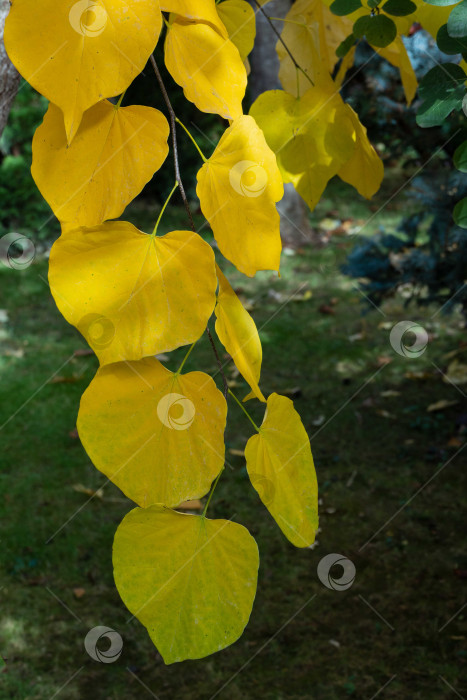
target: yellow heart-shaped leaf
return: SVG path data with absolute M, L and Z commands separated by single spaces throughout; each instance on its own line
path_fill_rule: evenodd
M 213 154 L 198 173 L 197 192 L 203 213 L 210 223 L 220 250 L 239 270 L 252 277 L 258 270 L 279 270 L 281 248 L 280 231 L 280 219 L 275 204 L 283 197 L 283 183 L 274 154 L 268 146 L 261 130 L 251 116 L 241 116 L 226 130 Z
M 113 550 L 114 578 L 119 593 L 130 612 L 142 622 L 167 665 L 187 659 L 199 659 L 225 648 L 240 637 L 248 621 L 256 593 L 259 558 L 256 542 L 243 526 L 227 520 L 212 520 L 201 516 L 182 514 L 157 505 L 145 509 L 135 509 L 126 515 L 115 534 Z
M 175 231 L 160 237 L 144 234 L 128 222 L 109 222 L 97 227 L 68 230 L 53 245 L 50 256 L 49 280 L 52 293 L 59 309 L 68 322 L 76 326 L 97 354 L 102 365 L 123 360 L 134 360 L 164 352 L 192 343 L 200 337 L 215 306 L 217 282 L 214 255 L 211 247 L 198 234 L 186 231 Z
M 157 0 L 61 0 L 14 0 L 5 26 L 5 43 L 10 58 L 23 77 L 35 88 L 64 112 L 67 141 L 71 142 L 78 129 L 84 111 L 104 98 L 122 93 L 142 70 L 157 43 L 162 24 L 162 17 Z
M 116 363 L 100 368 L 81 400 L 77 426 L 82 443 L 95 466 L 137 504 L 144 507 L 157 503 L 175 506 L 184 501 L 200 498 L 208 492 L 213 481 L 224 465 L 224 434 L 227 410 L 226 401 L 210 376 L 201 372 L 182 374 L 172 373 L 155 358 L 146 358 L 138 362 Z
M 141 106 L 116 107 L 105 99 L 85 112 L 81 123 L 73 142 L 68 147 L 62 113 L 55 105 L 50 104 L 42 124 L 36 131 L 33 141 L 33 153 L 32 174 L 39 189 L 60 221 L 78 226 L 96 226 L 108 219 L 114 219 L 120 216 L 129 202 L 133 200 L 164 162 L 168 153 L 167 139 L 170 131 L 167 120 L 161 112 L 153 108 Z
M 195 104 L 200 111 L 218 114 L 227 119 L 234 119 L 242 114 L 242 102 L 245 92 L 247 81 L 246 71 L 237 48 L 228 38 L 224 38 L 212 26 L 202 23 L 195 23 L 176 15 L 170 23 L 165 42 L 165 64 L 176 83 L 182 87 L 186 98 Z

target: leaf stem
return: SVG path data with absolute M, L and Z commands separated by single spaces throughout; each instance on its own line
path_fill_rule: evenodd
M 183 360 L 179 368 L 175 373 L 175 375 L 179 375 L 181 372 L 188 358 L 191 353 L 197 342 L 196 340 L 190 347 Z
M 179 185 L 178 181 L 176 181 L 171 191 L 162 208 L 160 212 L 153 231 L 152 236 L 152 237 L 156 236 L 157 230 L 162 217 L 167 206 L 168 205 L 173 194 Z
M 150 60 L 158 82 L 169 113 L 173 148 L 173 154 L 175 175 L 183 202 L 189 219 L 192 231 L 196 233 L 196 230 L 188 201 L 181 177 L 178 156 L 178 147 L 176 129 L 176 116 L 155 59 L 153 55 L 150 55 Z
M 206 517 L 206 513 L 211 500 L 217 485 L 222 474 L 225 468 L 225 466 L 224 465 L 216 478 L 216 479 L 212 488 L 206 504 L 203 510 L 201 518 L 202 517 Z
M 235 395 L 229 388 L 228 391 L 229 395 L 233 397 L 242 410 L 246 415 L 258 433 L 260 432 L 260 430 L 253 420 L 248 412 L 243 405 Z
M 181 122 L 179 118 L 176 117 L 176 121 L 183 129 L 187 134 L 193 143 L 204 162 L 207 162 L 207 159 L 202 152 L 198 144 L 193 136 L 185 125 Z
M 114 106 L 115 110 L 119 109 L 124 98 L 126 91 L 126 89 L 121 95 L 118 101 Z

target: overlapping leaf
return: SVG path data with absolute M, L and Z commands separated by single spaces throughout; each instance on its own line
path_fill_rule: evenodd
M 384 168 L 383 163 L 373 147 L 369 141 L 366 128 L 362 125 L 357 115 L 348 104 L 346 106 L 347 112 L 353 124 L 355 131 L 355 148 L 351 157 L 340 169 L 338 174 L 341 179 L 355 187 L 360 194 L 369 199 L 379 190 L 384 176 Z
M 82 443 L 94 464 L 131 499 L 143 507 L 157 503 L 175 506 L 184 501 L 202 497 L 208 492 L 212 482 L 224 465 L 224 433 L 227 409 L 226 401 L 209 376 L 201 372 L 174 375 L 155 358 L 146 358 L 138 362 L 116 363 L 100 368 L 81 400 L 77 426 Z
M 228 38 L 228 33 L 218 13 L 215 0 L 160 0 L 161 10 L 169 12 L 195 22 L 199 22 L 207 24 L 213 27 L 223 38 Z
M 100 100 L 123 92 L 144 67 L 157 42 L 162 24 L 162 19 L 158 0 L 77 0 L 39 0 L 15 0 L 7 20 L 5 31 L 5 43 L 10 58 L 24 78 L 35 88 L 63 111 L 68 142 L 72 140 L 78 129 L 84 111 Z
M 265 505 L 286 537 L 297 547 L 306 547 L 313 543 L 318 524 L 317 481 L 309 440 L 300 418 L 290 399 L 274 393 L 268 397 L 266 414 L 258 434 L 250 438 L 245 449 L 247 468 L 251 480 Z
M 259 560 L 258 549 L 255 541 L 244 527 L 233 522 L 177 513 L 161 506 L 153 506 L 147 509 L 134 509 L 124 518 L 115 535 L 113 551 L 114 576 L 117 588 L 126 606 L 146 627 L 151 638 L 167 664 L 188 659 L 198 659 L 223 649 L 238 639 L 249 619 L 256 591 Z
M 78 226 L 96 226 L 108 219 L 117 218 L 161 166 L 168 154 L 169 125 L 163 114 L 156 109 L 140 106 L 116 107 L 105 99 L 86 111 L 73 142 L 68 147 L 62 112 L 51 103 L 41 126 L 37 129 L 33 141 L 33 155 L 32 174 L 39 189 L 60 221 Z
M 281 248 L 279 215 L 274 204 L 283 197 L 283 184 L 274 154 L 268 146 L 261 130 L 251 116 L 241 116 L 225 132 L 213 154 L 199 171 L 197 191 L 203 213 L 209 222 L 221 252 L 243 273 L 252 277 L 258 270 L 279 270 Z
M 334 90 L 331 78 L 329 83 L 309 89 L 299 100 L 284 91 L 276 90 L 264 92 L 252 106 L 250 112 L 264 132 L 268 144 L 275 153 L 284 181 L 293 183 L 294 187 L 312 209 L 316 206 L 328 182 L 352 156 L 355 149 L 354 128 L 346 108 L 339 94 Z
M 231 356 L 238 370 L 253 390 L 246 398 L 256 397 L 262 401 L 266 401 L 259 386 L 262 358 L 262 347 L 258 332 L 254 321 L 244 307 L 218 266 L 217 273 L 219 285 L 218 301 L 215 310 L 217 320 L 215 326 L 217 335 L 227 351 Z
M 187 20 L 180 16 L 172 16 L 165 42 L 165 64 L 173 78 L 183 89 L 186 98 L 197 106 L 200 111 L 218 114 L 227 119 L 234 119 L 242 115 L 242 102 L 245 92 L 247 80 L 246 71 L 237 48 L 230 40 L 223 37 L 209 24 Z
M 251 5 L 245 0 L 224 0 L 217 5 L 218 14 L 226 28 L 230 39 L 235 45 L 239 51 L 242 61 L 245 61 L 253 48 L 256 34 L 256 26 L 255 13 Z
M 58 307 L 66 319 L 80 330 L 103 364 L 125 360 L 136 360 L 194 342 L 201 336 L 215 305 L 217 281 L 212 248 L 199 235 L 185 231 L 175 231 L 160 237 L 146 235 L 127 222 L 110 222 L 97 227 L 72 230 L 61 236 L 51 250 L 49 277 L 51 290 Z

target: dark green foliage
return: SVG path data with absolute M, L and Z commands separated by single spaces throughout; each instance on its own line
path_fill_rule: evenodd
M 414 180 L 411 195 L 422 204 L 420 211 L 403 220 L 396 234 L 381 233 L 370 238 L 362 238 L 348 257 L 347 264 L 342 268 L 344 273 L 360 280 L 361 288 L 372 304 L 379 306 L 388 297 L 404 287 L 407 303 L 414 299 L 420 306 L 435 302 L 443 306 L 443 312 L 450 312 L 457 305 L 461 305 L 463 313 L 467 320 L 467 288 L 465 281 L 467 266 L 467 231 L 454 224 L 452 211 L 456 202 L 467 194 L 467 178 L 462 174 L 455 172 L 448 176 L 444 173 L 440 179 L 431 174 Z
M 51 230 L 58 232 L 58 225 L 50 209 L 38 191 L 30 173 L 32 154 L 31 142 L 35 130 L 40 123 L 47 108 L 47 100 L 35 92 L 28 84 L 23 82 L 13 105 L 8 122 L 0 140 L 0 200 L 2 204 L 0 218 L 0 236 L 12 231 L 29 234 L 42 238 L 51 234 Z

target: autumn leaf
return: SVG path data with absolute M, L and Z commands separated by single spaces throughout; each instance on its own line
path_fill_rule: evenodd
M 192 21 L 207 24 L 214 28 L 223 38 L 227 39 L 229 35 L 218 13 L 215 0 L 160 0 L 160 6 L 162 11 L 166 11 Z
M 275 204 L 283 197 L 283 184 L 274 154 L 268 146 L 261 130 L 251 116 L 241 116 L 226 130 L 213 154 L 198 172 L 197 192 L 203 213 L 210 223 L 220 250 L 239 270 L 252 277 L 258 270 L 279 270 L 281 248 L 279 215 Z
M 384 176 L 384 167 L 382 161 L 371 144 L 367 136 L 367 130 L 361 123 L 357 115 L 347 103 L 346 106 L 347 112 L 355 130 L 355 148 L 351 157 L 340 169 L 338 173 L 339 177 L 346 182 L 354 186 L 361 195 L 369 199 L 379 190 Z
M 194 23 L 179 16 L 172 16 L 165 42 L 165 64 L 176 83 L 182 87 L 186 98 L 195 104 L 200 111 L 218 114 L 227 119 L 234 119 L 242 115 L 242 102 L 245 92 L 247 80 L 246 71 L 237 48 L 229 39 L 225 39 L 210 25 L 198 22 Z
M 138 362 L 116 363 L 100 368 L 81 400 L 77 425 L 81 441 L 94 465 L 122 490 L 125 495 L 143 507 L 157 503 L 175 506 L 184 501 L 200 498 L 209 491 L 211 484 L 224 466 L 224 436 L 227 408 L 225 399 L 209 375 L 198 371 L 185 374 L 172 373 L 154 358 L 146 358 Z
M 261 499 L 286 537 L 297 547 L 305 547 L 313 544 L 318 523 L 317 482 L 309 439 L 298 414 L 293 407 L 293 401 L 275 393 L 268 396 L 266 413 L 258 434 L 251 437 L 246 445 L 245 454 L 249 476 Z
M 123 601 L 133 615 L 144 625 L 166 664 L 184 660 L 201 658 L 225 648 L 239 638 L 249 619 L 256 591 L 259 557 L 256 542 L 243 526 L 227 520 L 212 520 L 201 516 L 178 513 L 163 506 L 155 505 L 147 509 L 135 509 L 126 515 L 116 532 L 113 549 L 113 559 L 115 583 Z
M 96 227 L 71 230 L 61 236 L 51 249 L 49 276 L 51 290 L 58 307 L 68 322 L 76 326 L 96 353 L 102 365 L 123 360 L 138 360 L 146 356 L 162 353 L 193 342 L 201 336 L 215 305 L 217 281 L 212 248 L 197 234 L 186 231 L 174 231 L 161 237 L 146 235 L 127 222 L 110 222 Z
M 39 189 L 60 221 L 80 226 L 96 226 L 108 219 L 114 219 L 121 215 L 128 203 L 132 201 L 161 166 L 168 154 L 169 125 L 163 114 L 156 109 L 140 106 L 116 107 L 105 99 L 86 111 L 73 142 L 68 147 L 62 112 L 51 103 L 41 126 L 37 129 L 33 141 L 33 153 L 32 174 Z
M 60 108 L 64 114 L 67 139 L 70 144 L 77 131 L 84 111 L 101 100 L 122 93 L 142 70 L 156 45 L 163 24 L 158 0 L 134 0 L 130 3 L 123 0 L 63 0 L 58 3 L 54 0 L 15 0 L 8 16 L 5 29 L 5 43 L 9 57 L 23 77 L 37 90 Z
M 328 182 L 352 156 L 355 149 L 354 128 L 345 106 L 339 94 L 327 82 L 325 86 L 317 85 L 309 90 L 299 99 L 281 90 L 268 91 L 259 96 L 251 108 L 250 113 L 264 132 L 268 145 L 275 153 L 284 182 L 291 182 L 312 210 L 316 206 Z
M 218 14 L 226 28 L 230 39 L 236 46 L 240 54 L 242 61 L 245 61 L 253 48 L 256 34 L 256 25 L 255 12 L 249 3 L 245 0 L 225 0 L 217 5 Z
M 262 401 L 266 401 L 258 384 L 260 377 L 262 358 L 262 351 L 261 342 L 253 319 L 244 307 L 221 270 L 217 267 L 217 275 L 219 282 L 218 302 L 215 308 L 216 320 L 215 328 L 220 341 L 231 356 L 238 370 L 253 390 L 246 398 L 251 398 L 255 396 Z

